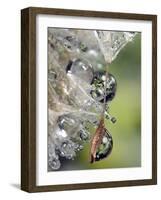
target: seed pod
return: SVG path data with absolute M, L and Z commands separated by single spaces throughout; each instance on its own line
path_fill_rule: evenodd
M 97 128 L 91 143 L 91 147 L 90 154 L 91 158 L 90 156 L 90 161 L 91 163 L 95 162 L 97 149 L 98 149 L 101 144 L 104 134 L 105 130 L 104 122 L 104 118 L 102 117 L 98 126 L 98 128 Z

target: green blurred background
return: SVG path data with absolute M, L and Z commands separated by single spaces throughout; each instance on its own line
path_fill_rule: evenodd
M 110 121 L 106 121 L 106 127 L 110 132 L 113 138 L 113 149 L 109 157 L 101 161 L 90 164 L 89 161 L 90 143 L 86 143 L 83 150 L 79 152 L 74 160 L 62 160 L 63 164 L 60 170 L 70 170 L 91 169 L 114 168 L 133 167 L 137 167 L 141 166 L 141 35 L 139 32 L 135 37 L 133 41 L 128 43 L 121 51 L 117 57 L 110 66 L 109 72 L 113 74 L 117 81 L 117 92 L 115 97 L 110 104 L 110 114 L 117 118 L 117 122 L 113 125 Z M 90 131 L 94 133 L 94 129 Z

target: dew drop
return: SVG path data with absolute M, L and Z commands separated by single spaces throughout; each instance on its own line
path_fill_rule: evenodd
M 55 158 L 54 158 L 50 160 L 49 161 L 49 167 L 53 170 L 58 170 L 59 169 L 61 165 L 59 159 Z
M 60 154 L 60 156 L 65 157 L 68 159 L 73 159 L 71 158 L 75 157 L 76 153 L 75 154 L 74 143 L 70 140 L 66 140 L 66 141 L 62 143 L 61 147 L 59 148 Z
M 106 128 L 105 130 L 105 134 L 102 140 L 102 142 L 99 149 L 98 150 L 96 154 L 96 158 L 95 161 L 99 161 L 103 159 L 108 157 L 110 154 L 112 150 L 113 146 L 113 141 L 112 137 L 108 131 L 107 130 Z
M 77 60 L 73 61 L 70 67 L 70 73 L 73 74 L 82 80 L 88 83 L 91 83 L 93 79 L 94 73 L 93 69 L 91 64 L 88 63 L 88 61 L 81 59 L 75 59 Z M 69 64 L 67 65 L 68 67 L 69 69 Z M 70 62 L 71 64 L 71 61 Z
M 116 123 L 116 121 L 117 121 L 115 117 L 112 117 L 111 120 L 112 123 Z
M 105 73 L 103 72 L 97 72 L 95 75 L 94 80 L 93 78 L 92 87 L 93 85 L 91 92 L 91 96 L 96 100 L 101 102 L 102 104 L 104 101 L 104 87 L 106 82 L 105 81 Z M 111 101 L 112 101 L 115 96 L 116 92 L 117 86 L 116 80 L 113 75 L 109 73 L 108 76 L 107 80 L 106 95 L 107 93 L 106 98 L 106 102 Z

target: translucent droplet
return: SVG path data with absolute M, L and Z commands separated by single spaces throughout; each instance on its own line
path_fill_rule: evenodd
M 81 151 L 83 149 L 83 145 L 76 143 L 75 144 L 74 148 L 76 152 L 77 151 Z
M 70 67 L 70 71 L 69 69 L 70 73 L 72 73 L 73 74 L 84 81 L 88 83 L 91 83 L 93 79 L 94 73 L 91 63 L 90 65 L 86 60 L 78 59 L 74 61 L 73 62 L 71 66 Z
M 58 170 L 60 168 L 61 164 L 59 160 L 60 159 L 54 158 L 50 160 L 49 161 L 49 167 L 53 170 Z
M 55 130 L 55 134 L 60 138 L 61 136 L 61 138 L 65 138 L 69 136 L 68 135 L 67 133 L 64 129 L 60 128 L 62 129 L 58 128 Z
M 75 144 L 70 140 L 66 140 L 68 141 L 63 142 L 59 150 L 60 152 L 60 156 L 65 157 L 68 159 L 72 159 L 76 155 L 74 146 Z
M 79 145 L 79 150 L 82 150 L 83 149 L 83 145 Z
M 113 146 L 113 141 L 112 137 L 108 131 L 107 130 L 106 128 L 105 130 L 105 134 L 102 140 L 102 142 L 96 154 L 96 158 L 95 161 L 99 161 L 103 159 L 108 157 L 110 154 L 112 150 Z
M 105 117 L 106 119 L 111 121 L 112 123 L 116 123 L 117 119 L 115 117 L 111 117 L 111 116 L 106 110 L 105 113 Z
M 75 118 L 71 115 L 63 115 L 59 117 L 57 121 L 59 128 L 63 130 L 63 129 L 68 133 L 70 134 L 68 135 L 73 135 L 76 131 L 76 130 L 79 126 L 80 124 L 76 117 Z
M 104 88 L 106 81 L 105 73 L 101 72 L 99 72 L 95 74 L 95 78 L 93 80 L 93 89 L 91 91 L 91 96 L 96 100 L 101 102 L 102 104 L 104 101 Z M 106 95 L 106 102 L 111 101 L 115 96 L 116 91 L 117 87 L 117 84 L 115 79 L 113 75 L 109 73 L 108 76 L 107 80 Z

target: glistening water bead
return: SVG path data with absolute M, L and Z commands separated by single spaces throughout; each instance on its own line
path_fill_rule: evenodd
M 73 61 L 70 60 L 66 68 L 66 72 L 68 72 L 76 76 L 80 79 L 90 84 L 91 84 L 92 81 L 94 76 L 94 72 L 91 64 L 87 61 L 83 59 L 77 59 Z
M 65 114 L 67 115 L 62 115 L 58 117 L 57 123 L 59 127 L 61 130 L 65 130 L 66 132 L 70 133 L 70 135 L 74 134 L 75 130 L 77 130 L 80 124 L 80 120 L 79 120 L 75 117 L 69 114 Z
M 104 102 L 104 90 L 106 77 L 105 76 L 105 72 L 97 72 L 96 74 L 95 72 L 94 78 L 92 82 L 92 87 L 93 87 L 91 91 L 91 96 L 96 100 L 102 103 Z M 112 74 L 108 73 L 107 83 L 106 92 L 106 102 L 111 101 L 112 101 L 115 96 L 116 91 L 117 87 L 117 83 L 115 78 Z
M 110 154 L 112 150 L 113 146 L 113 140 L 111 135 L 107 130 L 106 128 L 105 130 L 105 134 L 102 140 L 102 142 L 99 148 L 96 153 L 96 156 L 95 161 L 99 161 L 108 157 Z
M 68 140 L 64 141 L 61 145 L 60 150 L 59 148 L 60 154 L 60 156 L 65 157 L 68 159 L 70 159 L 74 158 L 76 154 L 74 148 L 75 150 L 75 145 L 77 145 L 70 140 Z
M 60 161 L 58 158 L 52 158 L 54 159 L 49 159 L 49 166 L 51 169 L 52 170 L 58 170 L 60 167 L 61 166 Z

